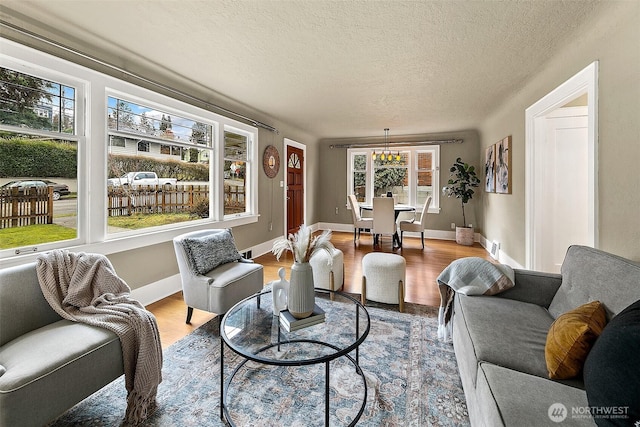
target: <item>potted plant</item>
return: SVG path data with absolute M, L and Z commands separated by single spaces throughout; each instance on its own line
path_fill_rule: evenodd
M 474 229 L 467 225 L 465 213 L 465 204 L 469 202 L 472 198 L 474 193 L 474 188 L 479 186 L 480 181 L 475 172 L 475 167 L 464 162 L 458 157 L 450 170 L 450 177 L 447 184 L 443 189 L 443 193 L 449 197 L 454 197 L 460 199 L 461 203 L 463 220 L 463 227 L 456 226 L 456 243 L 464 245 L 472 245 L 474 240 Z

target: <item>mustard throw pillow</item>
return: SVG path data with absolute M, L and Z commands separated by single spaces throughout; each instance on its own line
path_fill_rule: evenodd
M 606 324 L 606 312 L 599 301 L 593 301 L 561 315 L 554 321 L 548 333 L 545 348 L 545 359 L 550 379 L 566 379 L 575 377 L 581 372 L 589 351 L 602 331 Z

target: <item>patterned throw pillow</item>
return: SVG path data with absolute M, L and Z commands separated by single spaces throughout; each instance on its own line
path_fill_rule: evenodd
M 193 271 L 198 274 L 205 274 L 217 267 L 223 264 L 236 261 L 242 258 L 237 249 L 230 229 L 224 231 L 201 237 L 185 238 L 183 244 L 188 261 Z

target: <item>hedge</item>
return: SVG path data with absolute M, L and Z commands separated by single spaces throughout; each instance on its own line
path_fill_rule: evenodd
M 53 141 L 15 137 L 0 138 L 0 178 L 15 177 L 44 177 L 77 178 L 77 148 L 74 142 Z M 189 181 L 209 181 L 209 167 L 205 164 L 175 161 L 176 160 L 163 161 L 147 157 L 116 155 L 109 155 L 109 178 L 121 176 L 125 173 L 133 171 L 154 171 L 161 177 L 166 177 Z
M 77 148 L 74 142 L 65 142 L 14 137 L 8 139 L 0 138 L 0 177 L 13 177 L 17 176 L 30 177 L 39 177 L 43 176 L 52 177 L 77 178 Z

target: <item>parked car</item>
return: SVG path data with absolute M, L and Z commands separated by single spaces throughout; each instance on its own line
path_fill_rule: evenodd
M 107 180 L 107 185 L 116 187 L 121 186 L 130 186 L 133 188 L 140 186 L 173 186 L 177 185 L 177 179 L 173 178 L 159 178 L 155 172 L 143 171 L 138 172 L 130 172 L 119 178 L 112 178 Z
M 0 188 L 18 188 L 19 193 L 24 193 L 24 188 L 37 187 L 53 187 L 53 200 L 59 200 L 61 196 L 69 195 L 70 191 L 68 186 L 64 184 L 60 184 L 53 182 L 49 180 L 17 180 L 15 181 L 11 181 L 1 186 Z

